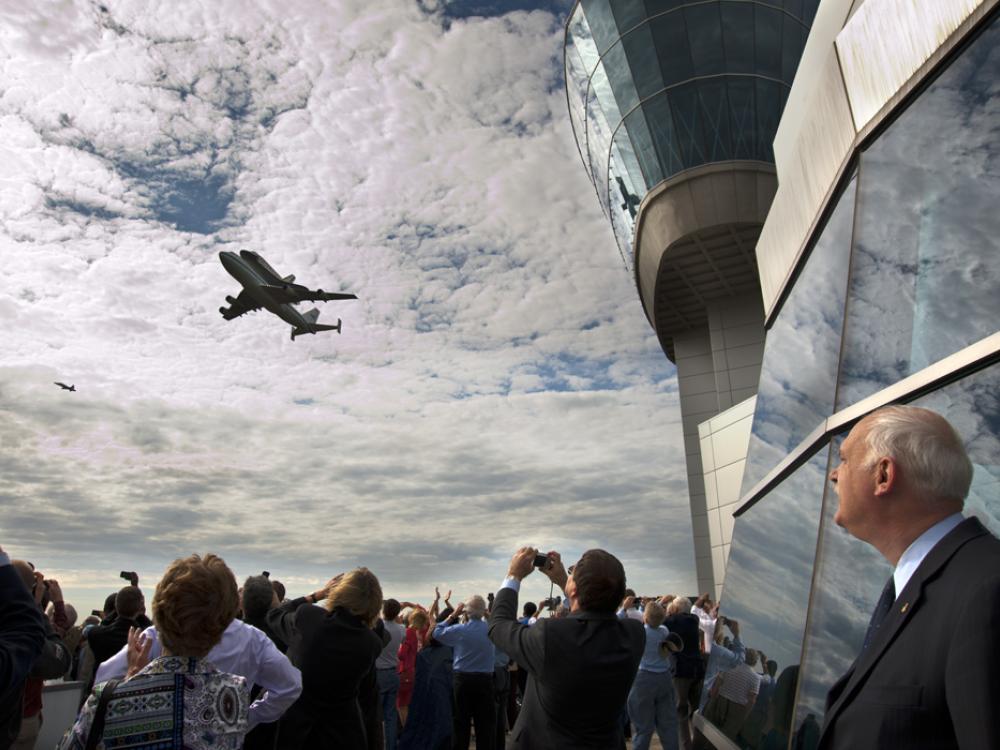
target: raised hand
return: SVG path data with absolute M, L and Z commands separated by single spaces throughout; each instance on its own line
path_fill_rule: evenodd
M 135 627 L 130 627 L 127 638 L 127 661 L 128 667 L 126 675 L 126 679 L 131 677 L 146 666 L 149 662 L 149 657 L 152 645 L 152 639 L 144 636 L 139 628 Z

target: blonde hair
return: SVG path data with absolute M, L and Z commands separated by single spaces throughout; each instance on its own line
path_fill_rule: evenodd
M 422 631 L 426 629 L 430 622 L 428 614 L 422 610 L 417 609 L 410 612 L 409 619 L 409 627 Z
M 652 628 L 657 628 L 663 623 L 666 613 L 663 607 L 658 602 L 652 601 L 646 604 L 644 608 L 644 622 Z
M 361 567 L 344 574 L 340 581 L 331 589 L 326 600 L 326 608 L 331 611 L 336 607 L 340 607 L 360 618 L 371 626 L 378 619 L 383 603 L 383 596 L 380 584 L 376 576 L 369 569 Z
M 222 558 L 210 553 L 203 558 L 197 555 L 175 560 L 168 568 L 157 585 L 152 603 L 153 619 L 163 646 L 172 655 L 202 658 L 217 644 L 237 613 L 239 601 L 235 577 Z

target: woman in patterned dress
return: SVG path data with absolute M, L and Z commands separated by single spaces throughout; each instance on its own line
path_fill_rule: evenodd
M 101 750 L 107 746 L 167 750 L 241 749 L 248 726 L 249 687 L 244 678 L 218 671 L 205 657 L 234 618 L 238 607 L 237 585 L 233 574 L 222 559 L 210 553 L 203 558 L 196 555 L 174 561 L 158 583 L 152 604 L 153 617 L 162 646 L 162 655 L 149 663 L 148 656 L 151 643 L 143 643 L 137 628 L 129 633 L 129 669 L 125 680 L 116 686 L 106 708 L 102 736 L 96 747 Z M 59 750 L 81 750 L 86 749 L 100 700 L 109 683 L 103 683 L 94 687 L 76 722 L 59 745 Z

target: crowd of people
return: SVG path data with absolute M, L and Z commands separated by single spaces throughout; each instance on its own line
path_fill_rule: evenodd
M 655 731 L 664 748 L 691 747 L 690 714 L 696 705 L 706 662 L 698 615 L 693 613 L 688 596 L 638 597 L 625 587 L 625 569 L 613 554 L 593 549 L 566 570 L 558 553 L 524 548 L 514 558 L 498 593 L 468 597 L 454 605 L 436 589 L 432 601 L 424 604 L 385 597 L 376 574 L 362 567 L 332 578 L 320 589 L 293 599 L 267 574 L 247 577 L 241 587 L 224 561 L 212 553 L 171 562 L 154 590 L 149 613 L 137 576 L 81 621 L 56 582 L 24 560 L 11 560 L 0 550 L 0 749 L 34 749 L 43 717 L 42 687 L 45 680 L 62 678 L 86 684 L 77 720 L 58 746 L 62 750 L 88 750 L 108 746 L 248 749 L 357 748 L 367 750 L 436 750 L 469 747 L 473 734 L 478 748 L 624 747 L 630 734 L 633 748 L 646 749 Z M 524 604 L 518 613 L 519 581 L 538 569 L 563 591 L 563 596 Z M 697 600 L 694 612 L 712 618 L 707 595 Z

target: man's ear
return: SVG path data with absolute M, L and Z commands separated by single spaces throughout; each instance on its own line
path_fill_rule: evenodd
M 882 457 L 876 463 L 874 468 L 875 474 L 875 483 L 874 494 L 877 496 L 883 496 L 890 493 L 893 489 L 896 483 L 898 476 L 894 461 L 888 457 Z

